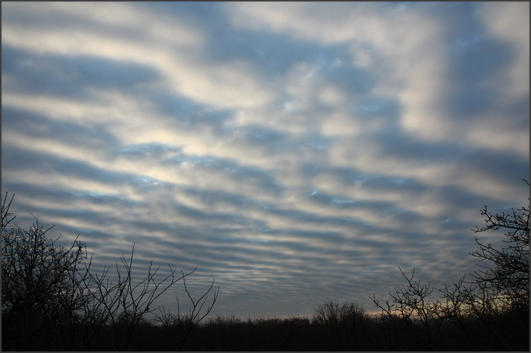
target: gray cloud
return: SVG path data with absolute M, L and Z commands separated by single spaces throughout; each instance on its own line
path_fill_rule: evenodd
M 85 148 L 92 150 L 102 150 L 110 146 L 118 145 L 118 141 L 113 134 L 107 131 L 97 123 L 92 122 L 58 121 L 48 117 L 44 111 L 36 113 L 24 111 L 7 107 L 2 107 L 2 122 L 10 127 L 10 132 L 26 135 L 34 140 L 44 138 L 53 141 L 61 141 L 71 145 L 78 145 L 82 144 Z M 5 155 L 14 163 L 25 163 L 25 158 L 16 158 L 12 155 L 18 151 L 13 151 Z M 45 162 L 47 158 L 41 158 L 41 162 Z M 31 148 L 31 143 L 27 145 Z
M 115 89 L 126 90 L 132 94 L 141 93 L 134 89 L 140 90 L 141 86 L 157 79 L 158 74 L 152 68 L 134 63 L 105 59 L 98 57 L 76 56 L 65 56 L 49 54 L 36 55 L 9 45 L 2 45 L 3 58 L 2 69 L 5 74 L 17 78 L 9 89 L 40 95 L 53 95 L 75 99 L 91 99 L 90 89 Z M 83 85 L 78 84 L 83 81 Z

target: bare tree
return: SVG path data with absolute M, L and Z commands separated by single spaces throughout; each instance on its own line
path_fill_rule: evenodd
M 47 233 L 52 227 L 46 229 L 35 215 L 34 222 L 27 231 L 12 223 L 15 218 L 9 211 L 13 198 L 7 204 L 7 192 L 2 207 L 2 318 L 4 338 L 10 340 L 15 349 L 21 344 L 26 345 L 33 342 L 48 349 L 53 348 L 53 341 L 62 339 L 51 334 L 50 330 L 56 327 L 63 327 L 73 317 L 69 314 L 74 313 L 83 306 L 84 297 L 78 286 L 77 277 L 80 270 L 80 266 L 86 258 L 86 246 L 76 238 L 71 246 L 57 244 L 60 237 L 53 239 L 47 238 Z M 41 337 L 41 340 L 35 340 L 34 337 Z
M 426 350 L 433 350 L 432 343 L 433 330 L 440 328 L 442 321 L 437 313 L 440 305 L 440 301 L 428 299 L 434 290 L 430 283 L 422 284 L 420 280 L 414 280 L 415 270 L 413 269 L 411 277 L 408 277 L 399 266 L 399 269 L 406 282 L 401 289 L 396 289 L 394 294 L 388 293 L 392 301 L 387 300 L 384 305 L 374 296 L 370 298 L 377 307 L 381 309 L 381 317 L 386 321 L 392 323 L 395 328 L 409 333 L 414 339 L 413 341 L 416 346 L 411 348 Z
M 85 244 L 75 239 L 71 246 L 57 244 L 58 239 L 51 239 L 46 236 L 52 227 L 46 229 L 36 216 L 28 232 L 12 222 L 16 218 L 10 211 L 14 195 L 8 200 L 7 192 L 2 205 L 2 349 L 9 350 L 79 350 L 105 349 L 127 350 L 133 345 L 135 329 L 145 321 L 145 314 L 154 312 L 161 308 L 155 305 L 155 301 L 178 282 L 182 280 L 192 305 L 188 321 L 190 330 L 210 313 L 219 293 L 219 288 L 214 295 L 214 299 L 204 313 L 202 309 L 214 284 L 197 300 L 192 297 L 187 288 L 185 278 L 193 274 L 196 269 L 188 273 L 181 272 L 180 276 L 170 265 L 168 275 L 159 274 L 160 267 L 154 268 L 153 261 L 149 264 L 146 275 L 138 281 L 133 274 L 135 244 L 129 258 L 121 257 L 121 265 L 116 263 L 116 275 L 114 280 L 110 278 L 108 267 L 98 274 L 91 270 L 92 256 L 88 257 Z
M 444 326 L 445 332 L 454 332 L 453 327 L 463 331 L 469 340 L 474 339 L 473 349 L 496 349 L 509 350 L 513 347 L 528 349 L 529 341 L 529 205 L 510 213 L 492 214 L 486 207 L 479 212 L 486 217 L 484 227 L 473 229 L 477 234 L 488 230 L 509 229 L 506 234 L 508 247 L 499 249 L 474 239 L 479 249 L 470 254 L 491 265 L 472 273 L 467 281 L 465 275 L 451 286 L 446 285 L 442 290 L 431 287 L 430 283 L 424 284 L 414 280 L 414 273 L 409 277 L 399 268 L 401 273 L 406 280 L 406 284 L 394 294 L 388 293 L 392 300 L 382 304 L 374 295 L 371 299 L 381 311 L 381 319 L 392 324 L 394 328 L 410 333 L 417 343 L 417 348 L 429 350 L 434 348 L 433 339 L 434 333 L 440 333 Z M 436 300 L 428 298 L 435 290 L 441 294 Z M 529 187 L 529 181 L 523 180 Z
M 510 303 L 511 307 L 516 310 L 529 310 L 529 220 L 530 208 L 523 206 L 515 212 L 514 208 L 511 213 L 492 214 L 486 207 L 479 212 L 486 217 L 485 221 L 486 225 L 472 230 L 477 233 L 484 232 L 489 230 L 508 229 L 507 238 L 504 242 L 509 244 L 507 248 L 496 249 L 489 243 L 485 244 L 474 238 L 479 249 L 471 253 L 472 256 L 479 258 L 481 262 L 485 261 L 495 266 L 474 272 L 473 276 L 476 282 L 489 289 L 496 291 L 498 297 L 503 299 L 506 303 Z M 529 187 L 529 182 L 524 179 L 523 180 Z
M 199 299 L 194 299 L 189 290 L 185 279 L 189 274 L 185 275 L 181 270 L 184 289 L 191 303 L 187 312 L 181 312 L 180 303 L 178 297 L 176 296 L 178 310 L 177 314 L 172 314 L 170 311 L 166 312 L 163 308 L 159 309 L 160 314 L 157 314 L 157 321 L 159 321 L 170 335 L 178 333 L 182 336 L 178 344 L 177 350 L 182 350 L 191 333 L 203 320 L 210 313 L 218 298 L 220 289 L 214 290 L 212 301 L 205 307 L 204 307 L 208 300 L 208 296 L 212 291 L 215 281 L 214 279 L 209 287 Z M 190 274 L 196 271 L 196 268 L 190 272 Z

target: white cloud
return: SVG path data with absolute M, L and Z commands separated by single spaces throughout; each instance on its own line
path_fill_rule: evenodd
M 322 133 L 327 136 L 341 136 L 348 135 L 351 137 L 362 134 L 370 133 L 370 124 L 362 124 L 354 115 L 347 112 L 336 112 L 329 115 L 322 117 L 321 132 Z
M 118 24 L 118 28 L 111 26 L 105 30 L 98 30 L 97 24 L 92 28 L 82 25 L 69 31 L 66 36 L 63 27 L 50 25 L 44 29 L 23 23 L 8 21 L 2 25 L 3 43 L 39 53 L 52 53 L 70 55 L 90 55 L 119 60 L 131 61 L 151 66 L 158 70 L 164 78 L 169 90 L 182 94 L 199 102 L 222 108 L 237 107 L 247 107 L 267 103 L 272 97 L 272 92 L 257 81 L 257 78 L 246 63 L 241 61 L 218 63 L 206 63 L 200 56 L 205 44 L 202 33 L 195 31 L 163 16 L 147 13 L 124 4 L 107 4 L 97 4 L 98 12 L 106 13 L 125 10 L 126 15 Z M 81 16 L 90 9 L 81 4 L 63 4 L 58 8 L 53 6 L 45 11 L 51 25 L 57 16 L 64 15 L 65 11 Z M 153 38 L 133 37 L 123 29 L 137 31 L 138 23 L 147 21 L 154 24 L 150 33 Z M 110 18 L 95 14 L 88 18 L 98 22 L 113 23 Z M 22 10 L 18 7 L 8 7 L 3 16 L 8 19 L 12 11 Z M 23 10 L 38 13 L 41 7 L 48 4 L 40 4 Z M 181 38 L 177 43 L 168 43 L 168 39 Z
M 321 88 L 319 97 L 321 101 L 330 106 L 335 107 L 342 105 L 345 101 L 346 97 L 344 93 L 341 89 L 332 85 L 327 85 Z
M 287 33 L 297 38 L 308 40 L 317 40 L 332 43 L 350 41 L 359 35 L 360 29 L 365 28 L 364 32 L 372 29 L 367 27 L 374 13 L 373 8 L 363 3 L 352 4 L 340 3 L 333 6 L 323 3 L 272 3 L 262 2 L 257 4 L 245 3 L 234 3 L 229 5 L 230 15 L 234 25 L 253 29 L 270 30 Z
M 437 16 L 437 5 L 413 6 L 406 4 L 389 8 L 374 4 L 341 4 L 330 8 L 322 4 L 291 3 L 287 4 L 252 4 L 241 3 L 231 5 L 233 25 L 240 27 L 278 32 L 306 40 L 334 44 L 339 42 L 349 46 L 355 63 L 378 74 L 378 81 L 372 92 L 381 96 L 397 99 L 401 107 L 400 123 L 402 128 L 416 139 L 429 142 L 446 141 L 466 146 L 471 145 L 517 152 L 524 158 L 528 157 L 526 131 L 510 127 L 502 131 L 494 128 L 501 119 L 498 112 L 468 121 L 457 120 L 440 109 L 447 105 L 447 93 L 453 83 L 449 79 L 449 63 L 444 59 L 448 48 L 445 37 L 447 23 Z M 501 81 L 495 75 L 490 79 L 513 99 L 529 95 L 529 80 L 521 78 L 529 76 L 529 35 L 524 23 L 529 23 L 528 4 L 520 3 L 491 3 L 479 12 L 493 35 L 507 41 L 518 48 L 514 65 L 509 65 Z M 314 101 L 312 87 L 320 83 L 309 81 L 315 76 L 312 70 L 306 75 L 296 80 L 290 91 L 299 98 L 289 106 L 295 109 L 307 106 Z M 343 98 L 329 87 L 323 86 L 318 97 L 329 104 L 334 104 Z M 334 133 L 338 130 L 331 121 L 323 123 L 324 133 Z M 381 159 L 380 156 L 372 156 L 370 160 Z M 519 144 L 514 143 L 514 139 L 523 141 Z
M 487 31 L 493 36 L 509 43 L 515 52 L 515 57 L 512 64 L 507 66 L 502 76 L 493 78 L 491 84 L 503 87 L 509 101 L 529 96 L 529 69 L 530 47 L 530 34 L 528 29 L 530 25 L 529 8 L 529 2 L 488 2 L 482 4 L 478 12 L 483 21 Z

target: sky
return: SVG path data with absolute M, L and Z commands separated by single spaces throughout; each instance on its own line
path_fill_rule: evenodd
M 12 208 L 20 225 L 29 225 L 34 214 L 47 226 L 55 225 L 48 235 L 70 242 L 78 235 L 94 255 L 93 268 L 98 271 L 129 255 L 134 242 L 139 277 L 151 259 L 166 274 L 170 263 L 174 269 L 197 270 L 187 281 L 194 295 L 203 293 L 214 279 L 221 292 L 211 315 L 233 315 L 242 319 L 312 315 L 314 306 L 329 301 L 361 303 L 367 312 L 377 311 L 369 296 L 385 300 L 405 283 L 397 267 L 439 288 L 478 268 L 473 237 L 500 245 L 504 230 L 475 234 L 471 229 L 485 224 L 479 210 L 486 206 L 495 214 L 528 205 L 529 189 L 521 179 L 529 179 L 529 32 L 529 2 L 283 2 L 77 2 L 2 2 L 2 86 L 1 195 L 16 193 Z M 177 292 L 182 307 L 188 305 L 180 287 L 160 299 L 158 303 L 175 313 Z

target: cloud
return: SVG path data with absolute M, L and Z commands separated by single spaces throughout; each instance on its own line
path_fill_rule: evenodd
M 14 211 L 21 223 L 31 222 L 31 212 L 70 240 L 77 234 L 96 254 L 94 268 L 103 269 L 130 252 L 133 241 L 140 266 L 153 259 L 163 267 L 167 262 L 189 271 L 198 265 L 193 286 L 199 291 L 214 278 L 223 290 L 214 313 L 247 316 L 311 315 L 313 306 L 327 300 L 358 300 L 371 312 L 370 295 L 382 296 L 401 285 L 397 267 L 416 270 L 421 279 L 450 283 L 474 268 L 472 231 L 482 220 L 478 210 L 485 205 L 502 212 L 525 201 L 519 179 L 529 176 L 529 82 L 529 35 L 521 24 L 529 24 L 528 5 L 521 3 L 115 3 L 97 4 L 5 3 L 2 8 L 2 190 L 17 193 Z M 176 303 L 171 293 L 162 299 L 170 307 Z M 495 243 L 497 235 L 483 235 Z
M 526 65 L 529 58 L 529 33 L 519 29 L 529 23 L 529 17 L 526 10 L 530 4 L 520 4 L 512 3 L 507 6 L 501 6 L 495 3 L 487 3 L 480 11 L 480 16 L 485 25 L 486 31 L 495 38 L 504 41 L 512 47 L 513 55 L 513 65 L 509 65 L 505 66 L 503 77 L 504 82 L 502 84 L 507 88 L 506 92 L 508 99 L 519 99 L 528 95 L 529 91 L 529 82 L 520 78 L 529 76 L 529 65 Z
M 527 152 L 522 145 L 516 146 L 504 137 L 506 133 L 494 132 L 489 121 L 498 119 L 499 114 L 488 114 L 495 108 L 479 98 L 488 95 L 507 94 L 498 92 L 499 87 L 520 87 L 518 97 L 523 97 L 530 88 L 518 78 L 528 76 L 527 67 L 522 60 L 528 57 L 528 37 L 520 31 L 512 29 L 507 25 L 511 11 L 519 11 L 518 6 L 506 7 L 496 20 L 492 18 L 496 10 L 482 4 L 457 4 L 450 5 L 426 4 L 389 6 L 360 4 L 340 4 L 331 8 L 318 4 L 277 4 L 273 6 L 264 3 L 256 6 L 249 4 L 235 4 L 232 20 L 235 26 L 279 32 L 308 41 L 313 40 L 326 43 L 343 43 L 350 46 L 354 62 L 380 77 L 386 76 L 385 80 L 380 80 L 371 91 L 384 96 L 394 96 L 403 112 L 400 119 L 401 126 L 416 137 L 428 141 L 439 140 L 462 144 L 489 145 L 515 152 L 525 157 Z M 512 67 L 512 78 L 519 81 L 516 85 L 504 79 L 505 84 L 490 88 L 481 83 L 496 74 L 491 70 Z M 485 20 L 494 37 L 480 35 Z M 475 74 L 476 93 L 470 87 L 471 77 L 463 77 L 463 69 L 467 75 Z M 512 48 L 519 48 L 517 59 L 511 59 Z M 523 17 L 519 23 L 526 23 L 530 20 L 521 12 L 518 16 Z M 441 60 L 448 52 L 454 57 L 449 60 Z M 499 60 L 519 60 L 514 65 Z M 448 124 L 448 119 L 456 119 L 456 125 Z M 520 114 L 522 123 L 527 120 L 526 114 Z M 467 114 L 466 121 L 458 114 Z M 472 61 L 476 63 L 473 68 L 468 69 Z M 443 10 L 446 16 L 436 16 Z M 455 107 L 457 111 L 451 111 L 446 107 Z M 518 133 L 516 128 L 509 134 Z M 457 27 L 461 31 L 451 31 Z
M 67 36 L 62 35 L 62 29 L 55 20 L 56 17 L 62 17 L 64 10 L 59 10 L 52 4 L 48 4 L 40 15 L 47 18 L 46 26 L 37 30 L 30 20 L 35 15 L 37 8 L 26 3 L 26 7 L 7 7 L 5 13 L 6 22 L 3 28 L 5 39 L 3 43 L 39 53 L 58 53 L 70 55 L 97 55 L 108 59 L 129 61 L 150 66 L 165 73 L 166 81 L 164 85 L 166 89 L 179 92 L 197 101 L 218 107 L 251 106 L 267 101 L 270 94 L 253 79 L 252 73 L 244 61 L 218 62 L 201 62 L 195 50 L 187 50 L 191 44 L 195 48 L 202 48 L 201 35 L 188 27 L 184 28 L 173 18 L 168 19 L 163 14 L 140 11 L 128 4 L 112 4 L 108 11 L 113 12 L 117 11 L 126 13 L 125 20 L 111 28 L 107 28 L 109 19 L 97 15 L 101 10 L 81 23 L 76 23 L 71 35 Z M 148 34 L 158 39 L 154 41 L 144 35 L 137 36 L 131 35 L 139 31 L 137 25 L 139 18 L 148 19 L 153 18 L 152 23 L 157 23 Z M 85 4 L 78 7 L 69 7 L 74 17 L 81 16 L 87 11 Z M 9 19 L 17 16 L 21 11 L 23 16 L 30 13 L 29 17 L 17 22 Z M 173 44 L 170 38 L 188 38 Z M 166 34 L 171 27 L 171 37 Z M 104 22 L 107 26 L 101 26 L 99 22 Z

